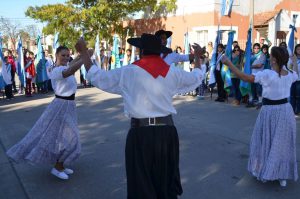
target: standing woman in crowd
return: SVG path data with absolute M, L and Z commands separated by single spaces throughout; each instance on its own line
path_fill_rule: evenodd
M 295 46 L 294 55 L 292 58 L 292 65 L 298 75 L 298 77 L 297 81 L 292 84 L 291 91 L 290 102 L 292 106 L 296 117 L 298 117 L 298 115 L 300 112 L 300 44 L 298 44 Z
M 75 79 L 74 74 L 80 67 L 83 64 L 79 57 L 75 59 L 68 65 L 70 55 L 68 47 L 59 46 L 56 51 L 56 65 L 48 69 L 48 74 L 52 81 L 52 85 L 55 93 L 55 99 L 51 102 L 38 120 L 26 136 L 22 140 L 7 151 L 7 155 L 16 162 L 26 161 L 33 164 L 50 164 L 54 165 L 51 171 L 52 174 L 61 179 L 65 180 L 69 179 L 68 174 L 72 174 L 73 170 L 64 167 L 65 165 L 69 165 L 75 161 L 79 156 L 81 151 L 81 147 L 79 139 L 79 131 L 77 121 L 76 105 L 74 100 L 77 87 L 76 79 Z
M 241 101 L 242 95 L 240 91 L 239 84 L 240 86 L 240 79 L 233 73 L 231 73 L 231 79 L 234 92 L 234 95 L 235 99 L 232 104 L 237 106 L 238 104 L 239 106 Z M 235 46 L 233 50 L 232 57 L 232 59 L 231 60 L 235 67 L 241 71 L 243 66 L 243 55 L 239 46 Z
M 13 99 L 14 98 L 12 90 L 12 86 L 11 71 L 11 65 L 8 61 L 8 57 L 6 55 L 3 59 L 3 63 L 1 64 L 2 68 L 0 69 L 3 80 L 5 91 L 6 99 L 9 100 Z M 2 55 L 1 57 L 3 57 Z
M 272 69 L 270 70 L 267 69 L 251 75 L 245 74 L 239 70 L 225 57 L 221 58 L 223 62 L 228 65 L 231 71 L 244 81 L 252 83 L 260 83 L 263 88 L 263 104 L 255 124 L 250 145 L 250 155 L 248 163 L 248 171 L 259 180 L 264 182 L 269 181 L 279 180 L 281 186 L 286 186 L 287 182 L 286 180 L 297 180 L 298 178 L 296 154 L 296 123 L 292 107 L 288 101 L 291 85 L 299 78 L 296 72 L 287 70 L 286 65 L 288 61 L 289 57 L 287 50 L 281 47 L 273 47 L 271 50 L 270 61 Z M 292 69 L 296 71 L 296 66 Z
M 15 80 L 16 68 L 15 59 L 13 55 L 11 50 L 8 50 L 7 63 L 9 63 L 11 67 L 11 77 L 13 92 L 15 93 L 17 92 Z
M 24 61 L 24 65 L 26 76 L 26 85 L 25 94 L 27 97 L 31 97 L 32 95 L 32 79 L 34 78 L 36 74 L 35 70 L 34 61 L 30 55 L 30 53 L 29 51 L 25 51 Z
M 224 88 L 224 82 L 222 78 L 221 73 L 223 65 L 224 64 L 219 61 L 216 66 L 215 71 L 215 75 L 217 86 L 217 90 L 218 96 L 216 100 L 215 101 L 221 102 L 225 102 L 226 96 L 226 92 Z M 223 44 L 218 44 L 217 49 L 217 60 L 220 60 L 220 58 L 224 53 L 224 49 L 225 49 Z
M 271 69 L 270 62 L 270 61 L 269 46 L 265 44 L 263 46 L 262 44 L 261 50 L 263 54 L 264 52 L 265 58 L 264 69 Z
M 253 46 L 253 53 L 251 57 L 251 74 L 255 76 L 257 72 L 261 71 L 264 69 L 265 57 L 261 50 L 260 45 L 259 43 L 255 43 Z M 260 83 L 254 82 L 255 83 L 251 83 L 251 94 L 248 105 L 245 107 L 254 107 L 261 104 L 262 87 Z

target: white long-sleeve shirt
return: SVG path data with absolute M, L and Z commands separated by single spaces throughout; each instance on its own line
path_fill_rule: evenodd
M 134 64 L 130 64 L 121 68 L 108 71 L 103 70 L 98 67 L 93 65 L 88 72 L 87 77 L 92 83 L 96 87 L 107 92 L 118 94 L 122 96 L 124 101 L 124 112 L 127 117 L 141 118 L 154 117 L 161 117 L 177 113 L 172 103 L 173 96 L 177 93 L 185 93 L 194 89 L 201 84 L 204 75 L 200 69 L 196 69 L 191 72 L 186 72 L 180 69 L 171 66 L 168 73 L 165 78 L 158 76 L 156 79 L 142 68 Z
M 62 73 L 63 73 L 64 70 L 68 69 L 68 66 L 57 66 L 53 67 L 49 67 L 47 71 L 47 74 L 51 81 L 52 86 L 56 95 L 63 96 L 65 97 L 70 96 L 75 93 L 76 93 L 77 87 L 76 79 L 75 79 L 74 75 L 64 78 Z

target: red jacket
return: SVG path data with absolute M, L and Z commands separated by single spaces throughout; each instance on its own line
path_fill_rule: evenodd
M 29 57 L 27 58 L 25 58 L 24 64 L 25 68 L 30 61 L 32 63 L 26 68 L 25 69 L 26 74 L 27 72 L 33 77 L 35 77 L 36 73 L 34 64 L 34 60 L 33 60 Z
M 8 60 L 7 61 L 11 66 L 12 73 L 13 71 L 15 73 L 16 72 L 16 68 L 15 61 L 13 57 L 14 56 L 8 56 Z

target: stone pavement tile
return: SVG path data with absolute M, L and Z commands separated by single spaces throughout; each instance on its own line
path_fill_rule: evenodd
M 11 163 L 1 163 L 0 166 L 0 198 L 3 199 L 28 199 L 28 198 L 21 185 L 19 181 L 10 164 Z

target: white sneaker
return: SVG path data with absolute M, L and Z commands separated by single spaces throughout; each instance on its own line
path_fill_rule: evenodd
M 57 177 L 61 179 L 65 180 L 69 179 L 69 176 L 63 171 L 59 171 L 55 168 L 52 168 L 51 173 L 52 174 Z
M 279 180 L 280 186 L 282 187 L 286 187 L 287 185 L 287 181 L 285 180 Z
M 66 174 L 69 175 L 74 173 L 74 171 L 72 169 L 66 168 L 62 171 Z

